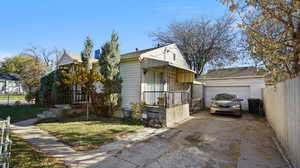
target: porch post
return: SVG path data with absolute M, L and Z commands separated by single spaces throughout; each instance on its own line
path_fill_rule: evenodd
M 165 102 L 166 106 L 165 108 L 167 108 L 169 104 L 169 96 L 168 92 L 170 91 L 170 77 L 169 68 L 171 67 L 167 66 L 165 67 L 166 71 L 165 69 L 166 73 L 166 81 L 167 89 L 165 95 L 166 93 L 165 100 L 166 98 Z

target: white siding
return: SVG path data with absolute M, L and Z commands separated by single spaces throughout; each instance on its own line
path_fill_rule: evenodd
M 130 103 L 140 102 L 140 88 L 141 90 L 140 79 L 141 73 L 140 69 L 140 65 L 138 61 L 133 61 L 131 62 L 125 62 L 120 64 L 120 74 L 123 81 L 122 84 L 122 91 L 121 95 L 122 101 L 122 108 L 129 109 L 130 109 Z
M 181 53 L 177 46 L 175 44 L 171 44 L 164 47 L 159 48 L 145 53 L 141 55 L 141 58 L 150 58 L 163 61 L 167 61 L 171 63 L 173 65 L 187 69 L 189 69 L 189 67 L 184 57 Z

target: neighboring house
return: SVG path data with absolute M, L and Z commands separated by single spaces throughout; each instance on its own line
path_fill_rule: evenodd
M 248 105 L 247 98 L 257 98 L 262 99 L 262 90 L 265 86 L 264 73 L 260 71 L 254 67 L 237 67 L 235 68 L 230 68 L 214 70 L 210 70 L 198 80 L 202 82 L 204 86 L 203 89 L 204 102 L 206 107 L 209 107 L 211 99 L 217 94 L 222 93 L 227 93 L 234 94 L 243 99 L 242 106 L 242 110 L 248 110 Z
M 121 55 L 120 70 L 120 75 L 122 79 L 122 87 L 121 96 L 122 102 L 121 107 L 126 110 L 131 110 L 131 103 L 135 103 L 143 101 L 149 106 L 148 110 L 154 113 L 159 112 L 164 113 L 159 117 L 163 117 L 165 121 L 171 121 L 166 123 L 171 123 L 186 119 L 189 115 L 189 107 L 191 87 L 194 80 L 195 72 L 191 70 L 178 48 L 175 44 L 165 46 L 152 48 L 144 50 L 137 50 L 133 52 Z M 70 66 L 72 64 L 76 64 L 81 62 L 80 56 L 78 55 L 65 52 L 58 64 L 61 68 Z M 97 60 L 93 59 L 94 66 L 98 67 Z
M 80 55 L 68 52 L 65 49 L 63 55 L 59 58 L 58 62 L 58 66 L 60 67 L 65 66 L 69 66 L 73 64 L 77 64 L 82 63 L 81 57 Z M 97 59 L 93 58 L 91 59 L 91 63 L 97 63 L 98 61 Z
M 75 71 L 77 65 L 82 63 L 82 60 L 80 55 L 68 52 L 69 51 L 64 50 L 64 52 L 60 58 L 59 59 L 57 64 L 60 70 L 61 69 L 62 69 L 70 71 Z M 68 102 L 71 104 L 81 104 L 85 102 L 85 96 L 81 89 L 80 85 L 73 85 L 73 86 L 70 90 L 66 90 L 64 91 L 66 95 L 70 95 L 71 96 L 66 96 L 70 98 L 66 98 L 66 102 Z M 95 68 L 99 67 L 97 63 L 98 63 L 98 59 L 92 58 L 90 63 L 94 66 L 92 67 Z
M 0 94 L 22 94 L 24 93 L 21 82 L 21 79 L 19 75 L 12 73 L 10 73 L 0 72 Z

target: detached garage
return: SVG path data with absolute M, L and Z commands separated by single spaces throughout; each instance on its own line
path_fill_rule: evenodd
M 200 79 L 204 86 L 203 89 L 204 89 L 203 94 L 205 107 L 209 107 L 212 98 L 217 94 L 224 93 L 235 94 L 239 98 L 243 99 L 242 106 L 242 110 L 248 110 L 248 105 L 247 98 L 258 98 L 262 99 L 262 90 L 265 86 L 264 78 L 263 73 L 258 71 L 256 67 L 239 67 L 237 68 L 230 68 L 215 70 L 210 70 L 204 75 Z

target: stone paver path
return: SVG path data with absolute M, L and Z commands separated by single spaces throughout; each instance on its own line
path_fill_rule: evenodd
M 152 136 L 159 134 L 167 130 L 165 129 L 159 129 L 145 128 L 141 131 L 137 133 L 130 134 L 126 136 L 122 137 L 122 139 L 113 142 L 102 146 L 95 150 L 90 151 L 86 152 L 81 152 L 73 150 L 72 148 L 58 141 L 58 139 L 44 131 L 33 125 L 38 119 L 29 119 L 31 120 L 22 121 L 14 124 L 12 127 L 13 132 L 17 134 L 21 137 L 26 140 L 33 145 L 39 148 L 43 151 L 55 157 L 63 160 L 66 165 L 76 168 L 94 167 L 94 165 L 110 157 L 119 152 L 123 149 L 132 145 L 137 142 L 145 140 Z M 123 164 L 126 165 L 126 163 Z

